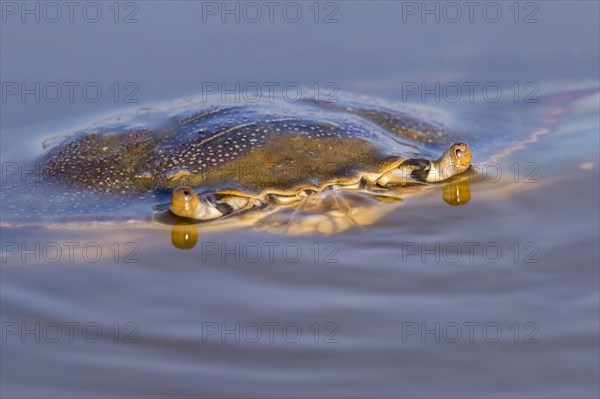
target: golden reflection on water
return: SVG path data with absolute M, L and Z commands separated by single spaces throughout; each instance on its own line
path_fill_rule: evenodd
M 469 180 L 464 180 L 454 183 L 448 184 L 443 187 L 442 193 L 442 197 L 444 201 L 448 204 L 452 206 L 459 206 L 466 205 L 470 201 L 471 197 L 470 188 L 470 184 Z
M 174 247 L 179 249 L 186 250 L 194 248 L 198 240 L 198 225 L 190 223 L 183 221 L 185 222 L 180 222 L 172 226 L 171 233 L 171 241 Z

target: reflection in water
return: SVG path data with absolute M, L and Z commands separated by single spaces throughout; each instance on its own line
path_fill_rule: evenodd
M 294 207 L 280 207 L 269 210 L 254 210 L 248 211 L 234 218 L 228 218 L 226 222 L 216 225 L 217 229 L 239 228 L 241 226 L 251 226 L 272 233 L 299 235 L 315 234 L 320 235 L 338 234 L 354 227 L 370 225 L 393 210 L 403 201 L 404 197 L 398 196 L 384 196 L 375 200 L 370 196 L 353 193 L 338 193 L 333 196 L 323 192 L 313 198 L 317 204 L 313 204 L 314 212 L 307 206 L 303 209 L 298 209 Z M 160 215 L 163 222 L 168 221 L 172 222 L 171 241 L 175 248 L 186 250 L 194 248 L 198 240 L 199 228 L 207 228 L 216 222 L 197 223 L 197 221 L 176 217 L 168 211 Z M 469 176 L 466 172 L 460 180 L 443 185 L 442 196 L 444 202 L 452 206 L 466 205 L 471 199 Z M 416 186 L 419 191 L 424 192 L 435 186 Z
M 191 223 L 187 221 L 180 221 L 173 225 L 171 231 L 171 239 L 173 246 L 179 249 L 185 250 L 194 248 L 198 240 L 198 228 L 196 224 Z
M 470 185 L 469 180 L 464 180 L 454 183 L 444 185 L 442 193 L 442 197 L 446 203 L 452 206 L 458 206 L 465 205 L 471 200 Z

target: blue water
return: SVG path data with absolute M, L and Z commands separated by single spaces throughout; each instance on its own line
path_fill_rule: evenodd
M 470 183 L 471 200 L 462 207 L 446 206 L 440 188 L 388 209 L 372 224 L 331 234 L 288 235 L 244 227 L 223 230 L 200 228 L 195 247 L 184 251 L 173 246 L 170 228 L 138 225 L 2 228 L 0 389 L 1 397 L 286 397 L 586 398 L 599 396 L 599 163 L 599 6 L 597 2 L 521 2 L 516 24 L 513 2 L 498 2 L 504 15 L 494 24 L 476 13 L 472 24 L 465 17 L 452 24 L 449 8 L 437 22 L 410 13 L 412 2 L 320 2 L 319 22 L 332 12 L 338 23 L 315 23 L 312 2 L 299 3 L 304 15 L 296 24 L 276 16 L 274 22 L 220 21 L 220 15 L 201 14 L 212 2 L 121 2 L 117 24 L 111 2 L 99 2 L 104 17 L 92 24 L 76 14 L 74 22 L 23 22 L 4 7 L 0 28 L 2 99 L 0 117 L 3 165 L 40 155 L 43 139 L 74 130 L 104 116 L 156 102 L 209 93 L 214 84 L 228 88 L 256 83 L 318 87 L 321 94 L 331 94 L 331 83 L 340 90 L 440 108 L 455 123 L 482 135 L 490 144 L 475 148 L 474 161 L 480 170 L 495 161 L 503 176 Z M 95 104 L 76 92 L 74 100 L 48 101 L 52 94 L 8 95 L 7 91 L 24 82 L 28 88 L 55 82 L 97 83 L 104 94 Z M 452 100 L 453 84 L 465 88 L 465 81 L 491 87 L 490 92 Z M 500 87 L 503 99 L 493 102 L 493 86 Z M 131 12 L 138 23 L 121 23 Z M 439 94 L 424 95 L 421 84 Z

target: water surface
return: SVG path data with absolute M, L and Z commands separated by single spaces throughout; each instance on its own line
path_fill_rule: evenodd
M 2 81 L 60 81 L 137 82 L 142 104 L 199 93 L 203 82 L 336 82 L 342 89 L 402 101 L 407 82 L 498 82 L 511 99 L 510 84 L 536 82 L 538 104 L 515 101 L 424 101 L 447 112 L 470 132 L 487 134 L 486 145 L 476 146 L 474 160 L 480 168 L 495 162 L 502 174 L 497 181 L 492 174 L 470 185 L 471 200 L 464 206 L 450 207 L 443 201 L 441 187 L 394 207 L 372 225 L 352 228 L 334 235 L 286 235 L 247 228 L 224 230 L 200 229 L 195 247 L 184 251 L 172 245 L 170 228 L 128 225 L 75 228 L 2 228 L 1 301 L 2 337 L 0 390 L 3 397 L 423 397 L 597 397 L 599 393 L 599 240 L 598 3 L 588 2 L 539 2 L 539 23 L 525 25 L 504 18 L 500 23 L 402 23 L 400 6 L 384 2 L 339 2 L 339 23 L 326 25 L 308 21 L 247 24 L 201 23 L 201 2 L 179 2 L 167 9 L 161 2 L 140 3 L 139 24 L 87 23 L 28 24 L 2 23 Z M 9 101 L 2 103 L 2 161 L 34 159 L 44 138 L 69 131 L 105 115 L 138 105 L 105 100 L 98 103 Z M 414 95 L 406 101 L 421 103 Z

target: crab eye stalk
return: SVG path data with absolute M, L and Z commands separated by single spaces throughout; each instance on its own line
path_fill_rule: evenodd
M 463 171 L 467 169 L 470 165 L 472 157 L 471 150 L 467 143 L 461 142 L 457 142 L 451 145 L 452 162 L 457 170 L 458 171 Z
M 189 187 L 177 187 L 173 192 L 171 200 L 170 210 L 175 214 L 179 216 L 186 217 L 192 217 L 196 212 L 197 208 L 199 204 L 199 199 L 196 193 Z

